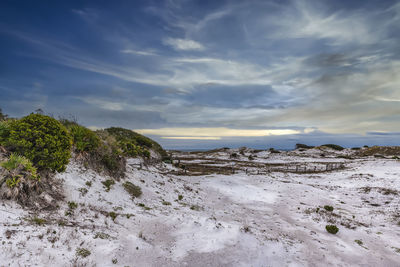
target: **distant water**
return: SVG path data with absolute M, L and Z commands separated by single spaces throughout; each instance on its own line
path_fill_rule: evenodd
M 197 152 L 208 151 L 217 149 L 221 149 L 219 148 L 210 148 L 206 149 L 192 148 L 194 149 L 186 148 L 178 149 L 170 148 L 166 149 L 169 150 L 173 150 L 185 152 Z M 274 148 L 281 151 L 290 151 L 295 149 L 284 149 Z M 260 150 L 268 150 L 269 148 L 260 149 L 256 148 L 253 149 Z M 249 148 L 252 149 L 254 148 Z

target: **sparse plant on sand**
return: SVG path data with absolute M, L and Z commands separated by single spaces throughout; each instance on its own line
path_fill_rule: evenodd
M 130 197 L 136 198 L 141 196 L 142 192 L 140 187 L 135 185 L 132 183 L 128 181 L 123 184 L 124 189 L 132 196 Z
M 331 234 L 336 234 L 339 230 L 339 228 L 335 225 L 326 225 L 326 227 L 325 227 L 327 232 Z

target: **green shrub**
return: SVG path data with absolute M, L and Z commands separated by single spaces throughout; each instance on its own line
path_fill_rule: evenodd
M 106 192 L 109 192 L 111 188 L 111 186 L 115 184 L 115 181 L 110 179 L 106 180 L 101 183 L 105 186 L 106 189 Z
M 124 154 L 131 157 L 136 157 L 142 153 L 142 148 L 134 143 L 133 141 L 124 140 L 119 142 L 119 145 Z
M 108 217 L 109 215 L 114 222 L 116 218 L 117 218 L 118 214 L 112 211 L 113 212 L 109 212 L 108 215 Z
M 19 184 L 21 180 L 22 175 L 17 175 L 10 178 L 6 179 L 6 184 L 9 188 L 13 188 Z
M 339 230 L 337 226 L 333 225 L 326 225 L 326 227 L 325 227 L 327 232 L 332 234 L 336 234 Z
M 72 201 L 73 202 L 68 202 L 68 206 L 70 210 L 73 210 L 77 208 L 78 206 L 78 204 L 77 203 Z
M 94 132 L 87 128 L 76 124 L 77 125 L 73 125 L 68 128 L 71 135 L 73 139 L 73 141 L 76 151 L 81 152 L 92 152 L 100 146 L 100 139 Z
M 124 188 L 131 196 L 135 198 L 136 197 L 140 197 L 142 193 L 142 192 L 140 187 L 135 185 L 128 181 L 123 184 Z
M 125 144 L 125 142 L 138 146 L 142 149 L 142 151 L 138 151 L 137 155 L 146 156 L 144 157 L 149 157 L 150 155 L 149 153 L 145 152 L 145 148 L 150 148 L 152 149 L 161 155 L 162 159 L 167 159 L 168 155 L 166 152 L 158 143 L 151 139 L 137 133 L 131 130 L 118 127 L 111 127 L 104 130 L 114 137 L 121 144 Z
M 21 168 L 22 171 L 26 171 L 28 175 L 27 176 L 32 179 L 36 180 L 40 180 L 40 178 L 38 174 L 37 173 L 37 169 L 35 168 L 30 160 L 24 157 L 14 153 L 12 154 L 11 154 L 8 160 L 0 163 L 0 167 L 1 166 L 6 169 L 10 172 L 16 170 L 16 169 Z
M 9 123 L 5 121 L 0 121 L 0 145 L 1 145 L 8 139 L 10 132 Z
M 332 206 L 326 205 L 324 207 L 325 210 L 332 212 L 334 209 Z
M 88 249 L 82 248 L 77 248 L 76 251 L 76 255 L 84 258 L 90 255 L 91 255 L 91 253 Z
M 296 149 L 310 149 L 314 148 L 314 146 L 310 146 L 303 144 L 302 144 L 299 143 L 295 145 Z
M 24 156 L 33 162 L 34 165 L 41 169 L 47 169 L 60 172 L 64 171 L 68 162 L 70 157 L 71 139 L 65 127 L 58 121 L 48 116 L 37 114 L 31 114 L 19 120 L 13 121 L 10 124 L 10 132 L 5 144 L 7 148 Z
M 41 218 L 34 216 L 36 217 L 31 218 L 30 220 L 31 222 L 36 224 L 39 225 L 43 225 L 47 223 L 46 219 Z
M 321 145 L 335 150 L 341 151 L 345 149 L 344 148 L 338 145 L 332 144 L 323 144 L 325 145 Z
M 144 136 L 138 135 L 135 138 L 135 139 L 138 145 L 143 146 L 148 148 L 152 148 L 153 144 L 154 141 L 153 141 L 150 139 Z

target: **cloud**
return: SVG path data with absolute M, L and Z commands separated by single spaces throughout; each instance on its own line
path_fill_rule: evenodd
M 216 128 L 171 128 L 149 129 L 138 129 L 134 131 L 142 134 L 155 135 L 168 136 L 175 137 L 170 139 L 176 139 L 176 137 L 212 137 L 212 138 L 219 137 L 258 137 L 262 136 L 283 135 L 288 135 L 301 133 L 300 131 L 291 129 L 266 129 L 262 130 L 240 129 L 233 129 L 222 127 Z
M 197 136 L 180 136 L 176 137 L 172 136 L 167 136 L 169 137 L 160 137 L 163 139 L 167 139 L 184 140 L 221 140 L 221 137 L 215 137 L 209 136 L 205 137 Z
M 173 49 L 178 50 L 182 50 L 187 51 L 192 50 L 197 51 L 201 51 L 205 49 L 205 47 L 200 43 L 192 40 L 175 38 L 167 38 L 163 40 L 163 43 L 172 47 Z
M 153 56 L 157 55 L 156 53 L 149 51 L 144 51 L 128 49 L 123 49 L 125 50 L 121 50 L 120 52 L 126 54 L 130 54 L 144 56 Z
M 366 15 L 366 11 L 361 9 L 357 10 L 352 10 L 348 12 L 344 10 L 329 11 L 328 8 L 320 3 L 316 4 L 312 1 L 298 0 L 300 1 L 292 1 L 293 5 L 287 6 L 279 16 L 274 16 L 267 21 L 274 24 L 280 29 L 274 33 L 274 38 L 307 38 L 328 39 L 330 45 L 337 45 L 354 44 L 363 45 L 374 44 L 381 41 L 386 35 L 386 27 L 379 27 L 380 22 L 372 24 L 371 17 L 378 17 L 381 13 L 368 11 L 368 15 Z

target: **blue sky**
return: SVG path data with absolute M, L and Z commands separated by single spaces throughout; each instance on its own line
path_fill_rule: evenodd
M 75 116 L 81 124 L 94 128 L 120 126 L 136 130 L 154 138 L 168 148 L 210 148 L 224 146 L 239 146 L 291 148 L 298 142 L 311 144 L 336 143 L 348 146 L 358 146 L 366 144 L 397 145 L 400 135 L 400 7 L 399 1 L 365 0 L 340 1 L 336 0 L 308 1 L 304 0 L 288 1 L 84 1 L 12 1 L 2 0 L 0 6 L 0 106 L 5 113 L 18 117 L 25 115 L 39 108 L 55 116 Z

